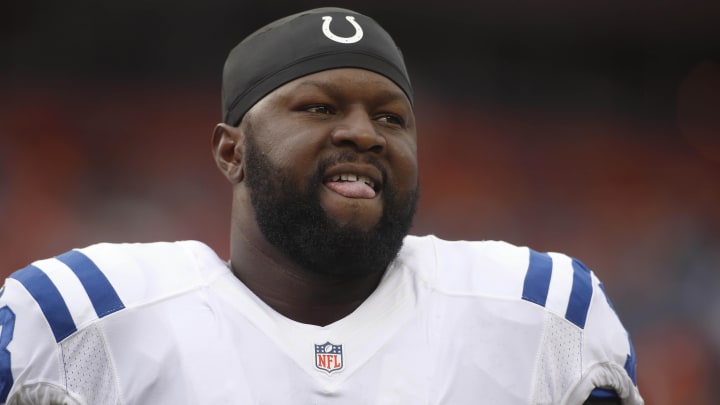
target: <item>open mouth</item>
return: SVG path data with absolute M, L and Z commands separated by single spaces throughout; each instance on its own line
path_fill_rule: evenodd
M 370 173 L 371 169 L 359 170 L 343 169 L 337 168 L 325 178 L 324 183 L 328 188 L 345 197 L 350 198 L 358 198 L 371 199 L 375 197 L 380 190 L 379 174 Z M 372 178 L 377 176 L 377 179 Z
M 376 191 L 375 189 L 375 185 L 374 181 L 367 176 L 352 174 L 340 174 L 331 177 L 328 181 L 331 182 L 361 182 L 365 184 L 369 187 Z

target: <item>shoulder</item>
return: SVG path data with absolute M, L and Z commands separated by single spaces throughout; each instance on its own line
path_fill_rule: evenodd
M 475 295 L 483 297 L 521 300 L 544 309 L 563 318 L 580 329 L 585 329 L 590 315 L 594 315 L 592 325 L 612 323 L 617 319 L 606 295 L 602 284 L 595 274 L 580 261 L 565 254 L 556 252 L 540 252 L 528 247 L 517 246 L 501 241 L 446 241 L 433 236 L 407 238 L 400 257 L 403 263 L 428 281 L 433 288 L 448 294 Z
M 517 246 L 501 241 L 446 241 L 433 236 L 407 237 L 399 259 L 435 290 L 446 295 L 468 296 L 526 303 L 525 307 L 540 309 L 534 312 L 546 318 L 545 342 L 552 342 L 552 334 L 561 331 L 569 336 L 576 336 L 583 377 L 573 391 L 570 403 L 580 403 L 598 387 L 611 388 L 629 403 L 642 403 L 635 385 L 635 354 L 627 332 L 615 312 L 597 275 L 577 259 L 559 252 L 540 252 L 528 247 Z M 554 353 L 558 348 L 550 345 L 546 348 Z
M 555 296 L 570 292 L 570 283 L 575 272 L 580 272 L 586 278 L 590 276 L 587 270 L 573 265 L 572 259 L 560 253 L 540 253 L 528 247 L 518 246 L 502 241 L 449 241 L 432 236 L 412 237 L 406 238 L 400 258 L 409 267 L 436 289 L 449 294 L 476 295 L 509 299 L 522 299 L 560 312 L 563 308 L 555 308 Z M 550 289 L 551 280 L 554 288 Z
M 488 270 L 505 269 L 511 271 L 516 268 L 522 268 L 526 266 L 529 249 L 525 247 L 518 247 L 504 241 L 468 241 L 464 240 L 452 241 L 442 239 L 432 235 L 425 236 L 406 236 L 399 256 L 402 261 L 413 267 L 417 268 L 425 273 L 442 271 L 444 275 L 448 271 L 463 273 L 477 269 Z
M 515 245 L 501 241 L 446 241 L 433 236 L 407 237 L 405 244 L 402 259 L 426 278 L 436 289 L 452 294 L 474 295 L 521 300 L 534 304 L 563 317 L 580 328 L 584 328 L 593 295 L 602 294 L 601 287 L 595 275 L 580 261 L 562 253 L 552 252 L 540 252 L 528 247 Z
M 105 318 L 129 308 L 142 306 L 200 288 L 228 269 L 209 247 L 199 242 L 185 241 L 141 244 L 99 244 L 72 250 L 54 257 L 37 261 L 10 275 L 0 291 L 0 405 L 5 402 L 13 392 L 32 397 L 65 394 L 65 389 L 55 392 L 53 387 L 64 387 L 67 376 L 64 371 L 69 356 L 73 357 L 74 343 L 66 344 L 79 335 L 81 344 L 93 344 L 85 337 L 97 335 L 94 326 Z
M 54 257 L 37 261 L 10 275 L 5 284 L 3 300 L 10 309 L 29 313 L 38 312 L 45 318 L 56 341 L 60 341 L 85 325 L 130 306 L 139 305 L 203 285 L 207 277 L 213 275 L 206 270 L 220 268 L 219 261 L 210 248 L 198 242 L 186 241 L 182 242 L 161 242 L 142 244 L 117 244 L 103 243 L 69 251 Z

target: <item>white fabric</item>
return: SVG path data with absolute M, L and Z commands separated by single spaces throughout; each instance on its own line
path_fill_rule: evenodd
M 63 388 L 49 383 L 35 383 L 33 384 L 27 384 L 16 390 L 16 393 L 8 400 L 8 405 L 88 405 L 88 403 L 75 397 Z
M 573 269 L 569 257 L 552 253 L 553 271 L 545 306 L 522 299 L 530 250 L 500 242 L 447 242 L 434 237 L 409 237 L 376 291 L 354 313 L 325 327 L 297 323 L 278 314 L 244 286 L 208 246 L 193 241 L 145 244 L 100 244 L 79 250 L 98 266 L 126 307 L 102 317 L 95 314 L 87 292 L 55 258 L 34 263 L 56 284 L 79 330 L 57 343 L 43 313 L 20 281 L 10 278 L 0 299 L 0 308 L 8 306 L 16 316 L 14 335 L 9 347 L 14 382 L 7 403 L 22 404 L 31 387 L 46 386 L 58 387 L 77 403 L 98 404 L 465 404 L 580 404 L 595 387 L 614 388 L 628 405 L 644 403 L 623 366 L 630 352 L 628 336 L 592 275 L 593 290 L 585 326 L 581 327 L 564 318 L 573 284 Z M 315 345 L 342 345 L 342 368 L 328 372 L 317 367 Z
M 114 368 L 110 366 L 111 360 L 99 323 L 85 328 L 64 340 L 61 344 L 61 350 L 63 357 L 65 384 L 70 392 L 75 392 L 90 404 L 117 405 L 119 401 L 116 384 L 117 379 L 114 373 Z

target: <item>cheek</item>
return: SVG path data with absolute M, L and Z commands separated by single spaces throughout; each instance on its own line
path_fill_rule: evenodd
M 292 144 L 285 145 L 282 155 L 282 166 L 294 171 L 303 177 L 311 176 L 315 176 L 319 168 L 320 161 L 322 156 L 322 149 L 306 143 L 300 143 L 296 145 Z
M 411 190 L 418 186 L 418 165 L 416 144 L 413 140 L 393 145 L 390 163 L 392 164 L 396 184 L 404 190 Z
M 261 148 L 267 159 L 272 163 L 274 167 L 287 173 L 294 173 L 301 176 L 309 170 L 314 169 L 315 165 L 315 159 L 318 153 L 315 147 L 311 144 L 301 139 L 308 139 L 300 134 L 294 134 L 283 137 L 281 136 L 263 140 Z

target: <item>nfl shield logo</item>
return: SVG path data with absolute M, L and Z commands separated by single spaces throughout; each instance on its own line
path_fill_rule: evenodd
M 320 370 L 330 373 L 341 370 L 344 364 L 342 345 L 335 345 L 329 342 L 322 344 L 315 344 L 315 367 Z

